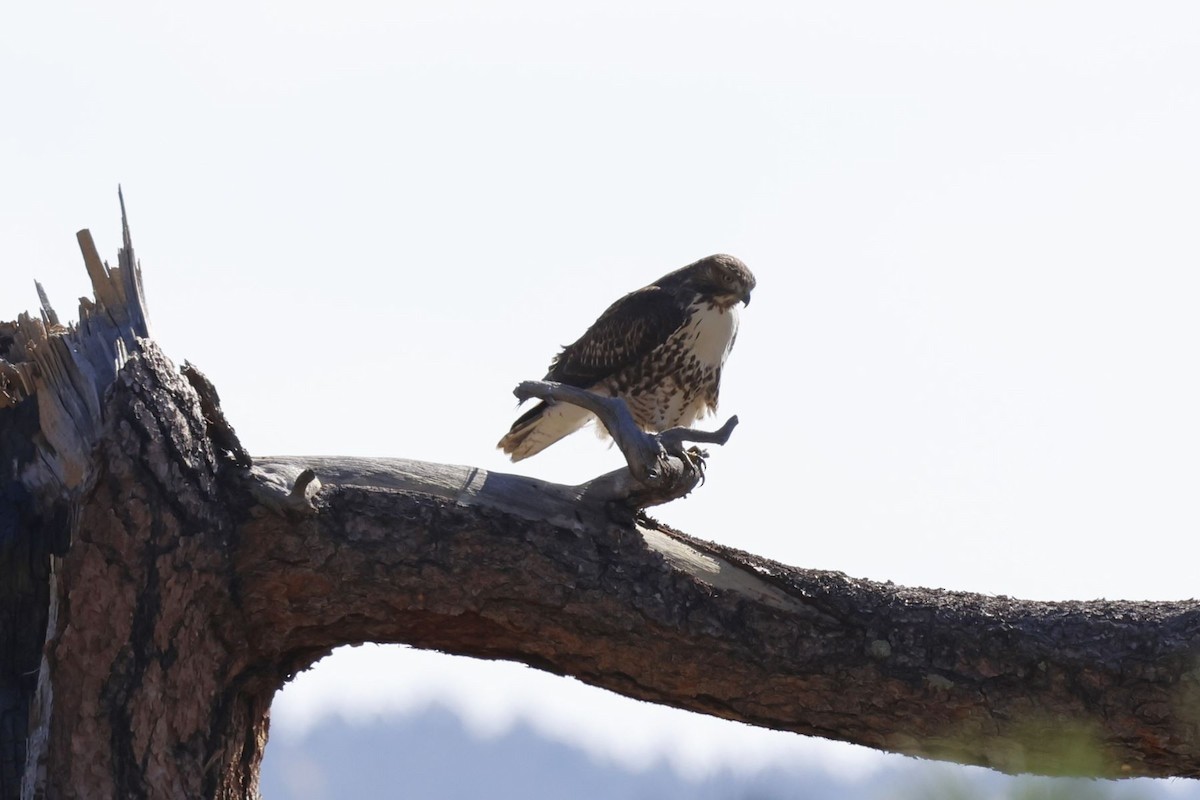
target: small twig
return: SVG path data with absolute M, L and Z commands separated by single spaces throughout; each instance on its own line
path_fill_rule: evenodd
M 685 427 L 677 427 L 669 429 L 658 434 L 658 440 L 669 452 L 676 448 L 682 448 L 683 442 L 704 443 L 722 445 L 726 444 L 733 430 L 739 423 L 738 417 L 734 414 L 718 430 L 709 432 Z
M 315 512 L 316 508 L 311 498 L 311 494 L 315 494 L 322 486 L 315 473 L 311 468 L 307 468 L 298 475 L 290 493 L 284 502 L 285 506 L 301 513 L 310 514 Z M 310 495 L 310 485 L 313 489 Z

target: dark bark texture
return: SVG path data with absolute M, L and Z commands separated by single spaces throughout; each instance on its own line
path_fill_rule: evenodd
M 645 700 L 767 727 L 1014 772 L 1110 776 L 1200 776 L 1200 603 L 1044 603 L 908 588 L 782 565 L 673 531 L 613 506 L 614 479 L 571 487 L 474 469 L 392 459 L 248 458 L 225 419 L 211 385 L 191 366 L 182 377 L 149 339 L 128 230 L 119 268 L 109 269 L 81 242 L 97 293 L 76 327 L 62 329 L 52 311 L 0 327 L 0 776 L 0 797 L 254 798 L 273 693 L 290 677 L 343 643 L 394 642 L 483 658 L 513 660 Z
M 45 792 L 48 796 L 167 797 L 247 797 L 256 790 L 258 765 L 266 739 L 266 712 L 278 679 L 263 680 L 245 660 L 242 615 L 236 598 L 232 554 L 237 528 L 221 488 L 218 463 L 198 412 L 197 397 L 154 347 L 149 345 L 122 370 L 107 407 L 108 421 L 97 455 L 101 468 L 81 512 L 71 547 L 59 565 L 59 629 L 45 649 L 55 693 L 48 740 Z
M 33 442 L 38 430 L 38 412 L 36 399 L 27 398 L 11 407 L 0 409 L 0 799 L 18 796 L 26 757 L 26 734 L 29 727 L 30 706 L 36 687 L 49 610 L 49 562 L 51 553 L 64 547 L 67 527 L 65 504 L 51 502 L 40 508 L 19 478 L 37 456 Z M 5 335 L 0 332 L 0 358 L 5 357 Z

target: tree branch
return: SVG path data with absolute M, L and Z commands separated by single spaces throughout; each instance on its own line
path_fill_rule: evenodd
M 1197 722 L 1200 709 L 1200 603 L 1041 603 L 971 594 L 908 588 L 786 566 L 652 524 L 620 525 L 562 488 L 474 469 L 401 460 L 260 459 L 256 472 L 290 474 L 306 464 L 322 478 L 315 519 L 297 523 L 266 515 L 248 526 L 236 559 L 256 628 L 250 639 L 297 668 L 340 643 L 383 640 L 478 657 L 515 660 L 641 699 L 782 730 L 847 741 L 883 750 L 986 766 L 1008 772 L 1105 776 L 1200 774 Z

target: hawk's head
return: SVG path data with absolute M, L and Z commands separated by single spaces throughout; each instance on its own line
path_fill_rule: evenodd
M 742 261 L 732 256 L 724 254 L 716 254 L 700 260 L 686 268 L 693 285 L 700 295 L 710 299 L 718 305 L 728 308 L 740 301 L 749 306 L 751 294 L 756 285 L 754 276 Z

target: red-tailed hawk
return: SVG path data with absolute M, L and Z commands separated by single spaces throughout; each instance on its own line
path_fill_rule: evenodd
M 614 302 L 576 342 L 565 347 L 552 363 L 545 379 L 624 399 L 635 421 L 646 431 L 659 432 L 675 426 L 689 426 L 717 406 L 721 371 L 736 337 L 738 322 L 737 303 L 748 303 L 757 281 L 744 263 L 730 255 L 713 255 L 672 272 Z M 571 404 L 539 402 L 519 418 L 497 445 L 516 462 L 537 453 L 588 423 L 593 415 Z

